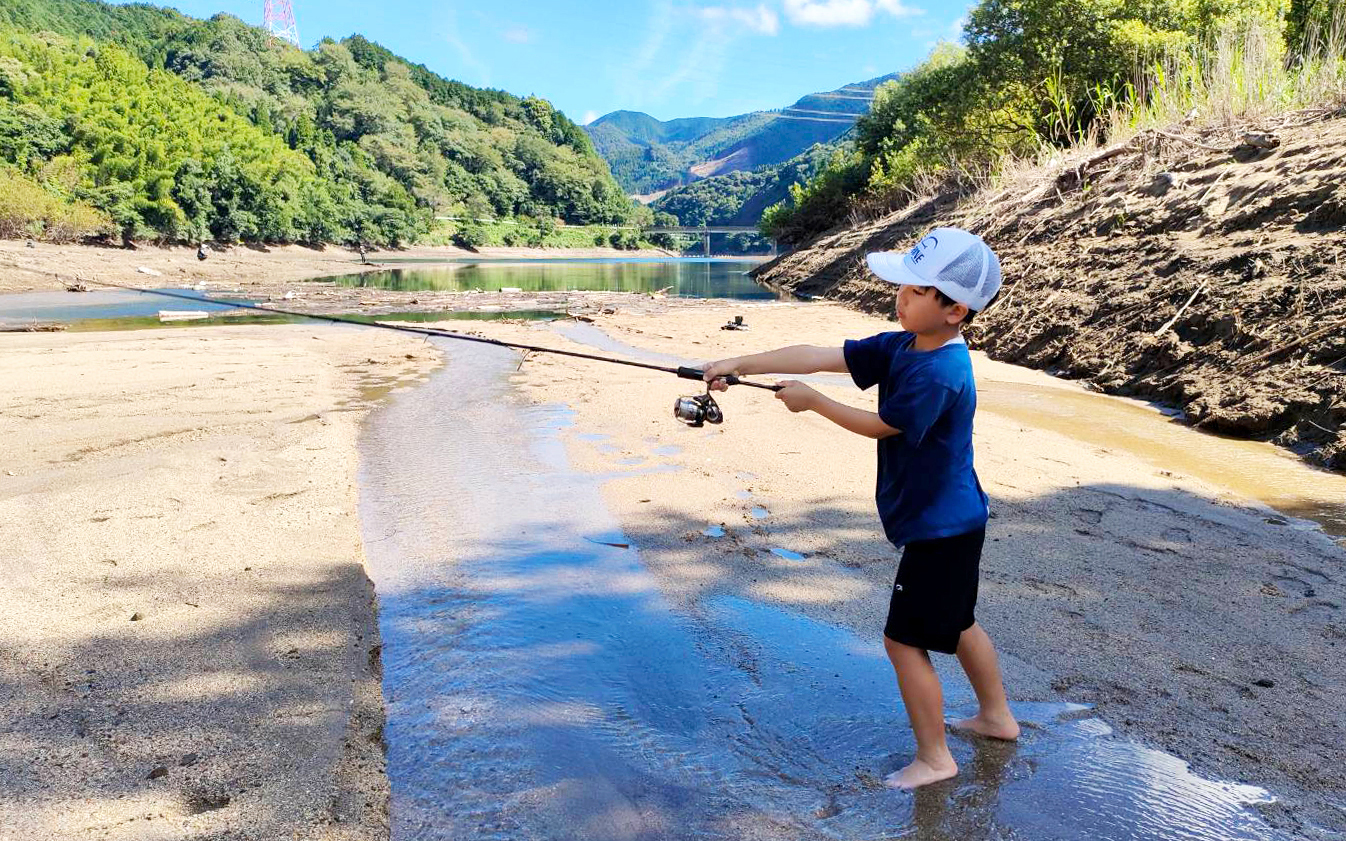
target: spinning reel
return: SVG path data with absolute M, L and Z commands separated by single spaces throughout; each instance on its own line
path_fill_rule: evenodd
M 692 427 L 702 427 L 705 423 L 720 424 L 724 420 L 723 412 L 711 395 L 708 387 L 704 395 L 679 397 L 674 403 L 674 417 Z
M 723 422 L 724 414 L 710 393 L 710 387 L 707 383 L 705 394 L 678 398 L 674 405 L 674 418 L 693 427 L 702 427 L 705 423 L 718 424 Z M 741 385 L 774 391 L 780 390 L 781 386 L 757 383 L 744 380 L 735 375 L 728 375 L 722 378 L 727 385 Z M 687 367 L 680 367 L 676 369 L 668 369 L 681 378 L 702 381 L 704 377 L 704 370 Z

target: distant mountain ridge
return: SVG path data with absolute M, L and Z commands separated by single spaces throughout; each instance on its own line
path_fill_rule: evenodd
M 585 127 L 599 154 L 607 161 L 614 177 L 629 195 L 649 195 L 714 176 L 790 161 L 815 145 L 832 143 L 848 132 L 855 118 L 867 110 L 875 87 L 897 76 L 890 74 L 826 92 L 808 94 L 781 111 L 762 111 L 725 118 L 681 118 L 664 122 L 640 112 L 618 111 L 603 116 Z
M 601 125 L 610 127 L 620 132 L 625 139 L 631 142 L 655 143 L 690 142 L 711 132 L 734 118 L 681 118 L 663 122 L 645 113 L 621 110 L 613 112 L 598 119 L 589 128 L 592 137 L 594 127 Z

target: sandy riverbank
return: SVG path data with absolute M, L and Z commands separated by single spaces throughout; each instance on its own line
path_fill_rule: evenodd
M 1282 801 L 1266 810 L 1274 824 L 1317 838 L 1315 825 L 1346 831 L 1340 803 L 1346 782 L 1338 759 L 1346 736 L 1346 714 L 1338 701 L 1346 687 L 1341 645 L 1346 638 L 1346 551 L 1320 532 L 1305 531 L 1220 485 L 1183 474 L 1160 461 L 1035 427 L 985 406 L 977 419 L 978 467 L 995 509 L 984 559 L 980 618 L 1002 647 L 1012 699 L 1087 702 L 1124 735 L 1187 760 L 1204 776 L 1266 786 Z M 565 403 L 577 413 L 567 441 L 576 465 L 608 476 L 605 498 L 669 598 L 690 612 L 711 596 L 728 594 L 788 606 L 878 640 L 896 559 L 878 529 L 872 509 L 873 443 L 839 431 L 814 414 L 791 415 L 766 393 L 741 388 L 719 398 L 727 416 L 724 426 L 690 430 L 669 417 L 674 396 L 697 390 L 658 374 L 536 355 L 516 375 L 517 385 L 539 403 Z M 835 306 L 741 305 L 650 315 L 622 313 L 597 324 L 617 340 L 648 351 L 713 359 L 795 342 L 827 344 L 892 328 L 891 323 Z M 984 393 L 1028 387 L 1036 400 L 1055 391 L 1080 397 L 1077 387 L 977 356 L 976 366 Z M 554 328 L 489 325 L 486 334 L 565 342 Z M 867 398 L 840 378 L 827 391 L 863 406 Z M 720 331 L 732 314 L 746 314 L 749 332 Z M 771 549 L 804 553 L 802 562 L 778 557 Z M 1303 469 L 1306 484 L 1326 475 Z M 713 526 L 723 526 L 725 537 L 706 536 Z
M 368 386 L 409 380 L 437 363 L 423 344 L 391 333 L 350 328 L 285 326 L 69 335 L 11 335 L 0 338 L 0 538 L 5 586 L 0 598 L 0 839 L 310 838 L 373 839 L 387 836 L 388 787 L 380 743 L 383 713 L 378 673 L 378 628 L 355 515 L 356 439 Z
M 408 378 L 434 364 L 431 347 L 378 330 L 283 326 L 68 335 L 12 335 L 1 338 L 0 537 L 8 548 L 2 609 L 0 778 L 7 780 L 0 824 L 16 838 L 127 838 L 236 837 L 379 838 L 386 830 L 387 783 L 375 730 L 383 715 L 370 657 L 377 635 L 355 518 L 357 418 L 359 382 L 367 376 Z M 983 568 L 981 619 L 1001 644 L 1013 699 L 1089 702 L 1121 733 L 1190 761 L 1205 776 L 1264 785 L 1283 800 L 1269 810 L 1273 822 L 1311 838 L 1314 823 L 1342 832 L 1340 746 L 1346 739 L 1346 671 L 1338 648 L 1346 637 L 1346 552 L 1322 534 L 1303 530 L 1221 487 L 1124 451 L 1038 428 L 986 407 L 978 420 L 979 469 L 996 510 Z M 877 638 L 895 561 L 872 514 L 873 444 L 841 433 L 814 415 L 790 415 L 766 393 L 741 388 L 721 397 L 726 425 L 693 431 L 670 419 L 672 399 L 697 387 L 661 374 L 534 354 L 513 379 L 529 400 L 574 408 L 566 442 L 576 466 L 609 475 L 605 499 L 671 601 L 690 612 L 718 593 L 781 605 Z M 642 350 L 709 359 L 795 342 L 829 343 L 890 328 L 890 323 L 830 305 L 744 304 L 619 313 L 589 325 L 474 324 L 487 335 L 566 347 L 563 330 L 596 330 Z M 977 358 L 984 393 L 1024 386 L 1080 394 L 1069 383 Z M 720 331 L 733 314 L 746 315 L 748 332 Z M 864 401 L 844 380 L 833 380 L 837 396 Z M 805 554 L 801 561 L 774 556 L 773 547 Z
M 74 245 L 52 245 L 38 243 L 30 250 L 23 241 L 0 240 L 0 292 L 60 290 L 82 278 L 87 281 L 102 279 L 121 284 L 141 286 L 192 286 L 199 282 L 225 282 L 243 287 L 292 283 L 321 277 L 378 270 L 383 260 L 410 260 L 423 261 L 471 259 L 590 258 L 629 258 L 671 256 L 663 251 L 622 251 L 606 248 L 566 249 L 486 248 L 474 252 L 452 247 L 412 247 L 400 250 L 369 252 L 369 264 L 362 264 L 356 252 L 332 245 L 320 250 L 301 246 L 238 246 L 225 249 L 208 248 L 208 260 L 198 261 L 195 248 L 143 246 L 135 250 Z M 137 271 L 142 267 L 160 274 L 150 275 Z

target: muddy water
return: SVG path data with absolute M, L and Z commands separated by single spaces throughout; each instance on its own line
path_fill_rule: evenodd
M 682 613 L 672 609 L 600 500 L 600 479 L 568 468 L 560 433 L 570 421 L 565 407 L 532 407 L 512 394 L 505 379 L 517 359 L 497 348 L 445 345 L 448 365 L 371 416 L 362 441 L 361 514 L 366 551 L 380 597 L 394 839 L 922 838 L 1277 839 L 1251 806 L 1268 798 L 1257 788 L 1201 780 L 1175 758 L 1112 738 L 1108 726 L 1077 705 L 1043 704 L 1016 707 L 1028 726 L 1017 746 L 956 739 L 951 744 L 963 771 L 957 780 L 911 794 L 888 791 L 879 782 L 913 752 L 890 668 L 874 641 L 764 604 L 721 597 Z M 966 709 L 971 699 L 952 690 L 948 704 Z
M 1072 389 L 981 379 L 978 384 L 979 408 L 1107 449 L 1131 453 L 1144 458 L 1160 470 L 1190 476 L 1267 505 L 1289 516 L 1316 523 L 1328 534 L 1346 538 L 1346 476 L 1315 469 L 1270 444 L 1222 437 L 1197 431 L 1145 404 Z

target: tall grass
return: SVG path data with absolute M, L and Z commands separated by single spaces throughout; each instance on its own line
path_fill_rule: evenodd
M 1111 141 L 1120 141 L 1143 130 L 1188 122 L 1203 126 L 1230 127 L 1290 111 L 1319 106 L 1346 105 L 1346 7 L 1342 7 L 1326 27 L 1316 26 L 1307 33 L 1302 47 L 1294 54 L 1287 54 L 1281 32 L 1275 25 L 1261 21 L 1222 31 L 1210 43 L 1196 44 L 1139 69 L 1132 94 L 1104 113 L 1103 132 Z
M 867 159 L 848 168 L 860 172 L 858 185 L 839 179 L 830 189 L 826 179 L 839 171 L 826 169 L 795 194 L 793 206 L 780 205 L 770 209 L 762 224 L 787 240 L 798 241 L 831 227 L 846 213 L 852 224 L 877 218 L 938 194 L 982 194 L 1030 181 L 1042 184 L 1044 173 L 1059 174 L 1062 167 L 1101 146 L 1125 143 L 1147 129 L 1240 130 L 1266 124 L 1267 118 L 1316 107 L 1346 108 L 1346 3 L 1336 1 L 1329 22 L 1310 26 L 1296 51 L 1287 51 L 1283 22 L 1256 18 L 1225 28 L 1207 40 L 1195 40 L 1137 68 L 1134 77 L 1080 91 L 1059 70 L 1031 86 L 1035 100 L 1019 104 L 1038 117 L 1035 126 L 1018 131 L 1014 138 L 996 137 L 971 153 L 933 152 L 912 143 L 877 166 Z M 934 135 L 929 147 L 940 148 L 944 138 Z M 968 209 L 970 220 L 985 211 Z
M 1181 125 L 1199 130 L 1243 128 L 1280 114 L 1318 107 L 1346 108 L 1346 6 L 1341 5 L 1327 24 L 1311 26 L 1298 50 L 1287 52 L 1281 27 L 1271 21 L 1255 21 L 1221 31 L 1208 42 L 1194 44 L 1138 68 L 1132 81 L 1117 88 L 1099 85 L 1087 93 L 1093 119 L 1085 119 L 1059 90 L 1059 80 L 1046 79 L 1043 85 L 1055 135 L 1072 137 L 1071 147 L 1064 148 L 1041 136 L 1037 153 L 1024 156 L 1008 155 L 992 163 L 980 186 L 987 189 L 1039 178 L 1044 170 L 1055 171 L 1082 152 L 1127 141 L 1148 129 L 1168 129 Z

